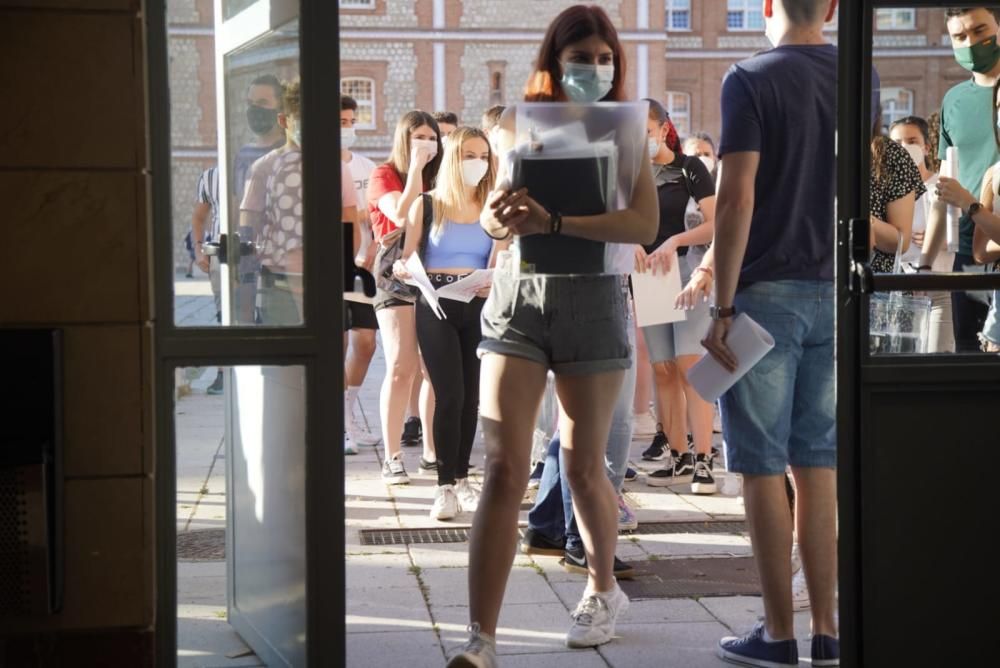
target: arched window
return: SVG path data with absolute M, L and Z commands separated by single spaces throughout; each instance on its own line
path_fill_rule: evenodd
M 358 106 L 356 114 L 357 121 L 355 127 L 359 129 L 376 129 L 375 100 L 375 83 L 373 79 L 364 77 L 346 77 L 341 80 L 341 93 L 351 97 L 357 102 Z

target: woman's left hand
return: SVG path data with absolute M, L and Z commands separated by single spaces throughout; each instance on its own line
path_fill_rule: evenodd
M 401 280 L 406 281 L 412 277 L 410 273 L 406 268 L 404 262 L 401 260 L 396 260 L 393 265 L 393 273 L 395 277 Z
M 646 267 L 655 274 L 665 275 L 670 272 L 675 255 L 678 249 L 676 242 L 672 236 L 666 240 L 653 252 L 649 254 L 646 260 Z
M 935 193 L 939 200 L 949 205 L 958 207 L 965 211 L 974 203 L 978 201 L 970 192 L 963 188 L 957 180 L 942 176 L 936 186 Z

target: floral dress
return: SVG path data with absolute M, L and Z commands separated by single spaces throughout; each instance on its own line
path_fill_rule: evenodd
M 882 179 L 876 180 L 876 170 L 872 169 L 870 180 L 871 204 L 871 215 L 887 223 L 887 211 L 889 204 L 915 191 L 917 200 L 926 192 L 919 170 L 907 151 L 895 142 L 884 139 L 885 145 L 882 168 Z M 896 254 L 884 252 L 876 248 L 872 252 L 871 267 L 874 273 L 893 273 Z

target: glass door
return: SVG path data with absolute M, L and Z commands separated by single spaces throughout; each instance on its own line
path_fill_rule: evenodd
M 984 315 L 1000 283 L 1000 275 L 960 260 L 976 224 L 952 210 L 954 228 L 939 252 L 959 255 L 916 262 L 921 273 L 879 270 L 870 240 L 893 262 L 893 253 L 881 236 L 897 218 L 885 205 L 885 181 L 893 170 L 933 172 L 949 141 L 958 142 L 956 123 L 974 123 L 983 129 L 981 146 L 994 147 L 991 82 L 979 82 L 957 65 L 945 8 L 930 2 L 840 2 L 840 56 L 838 166 L 838 382 L 840 557 L 840 614 L 843 666 L 958 665 L 979 661 L 993 625 L 971 613 L 967 580 L 992 571 L 992 559 L 982 547 L 982 532 L 993 520 L 988 495 L 997 436 L 991 417 L 1000 399 L 1000 358 L 963 343 L 960 323 L 970 319 L 972 328 L 983 329 L 964 309 L 969 300 L 979 300 Z M 944 95 L 958 85 L 985 100 L 969 120 L 955 119 Z M 906 188 L 919 195 L 921 180 L 932 184 L 912 208 L 934 216 L 932 173 Z M 905 60 L 880 53 L 878 45 L 906 39 L 913 46 Z M 882 110 L 870 108 L 874 63 L 882 96 Z M 929 152 L 913 149 L 913 158 L 899 151 L 906 144 L 934 144 Z M 931 223 L 916 240 L 931 248 Z M 935 113 L 944 115 L 940 141 L 935 134 Z M 931 119 L 926 137 L 913 117 Z M 951 352 L 946 336 L 958 338 L 958 353 Z M 873 112 L 882 112 L 883 123 L 873 123 Z M 948 323 L 939 315 L 953 305 Z M 907 160 L 884 161 L 893 152 Z M 906 222 L 905 240 L 915 238 Z M 997 32 L 995 17 L 990 16 L 993 37 Z

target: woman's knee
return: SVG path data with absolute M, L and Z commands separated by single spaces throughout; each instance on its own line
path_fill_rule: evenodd
M 592 489 L 606 474 L 603 456 L 593 456 L 589 457 L 567 452 L 564 457 L 564 463 L 566 470 L 566 477 L 575 493 Z

